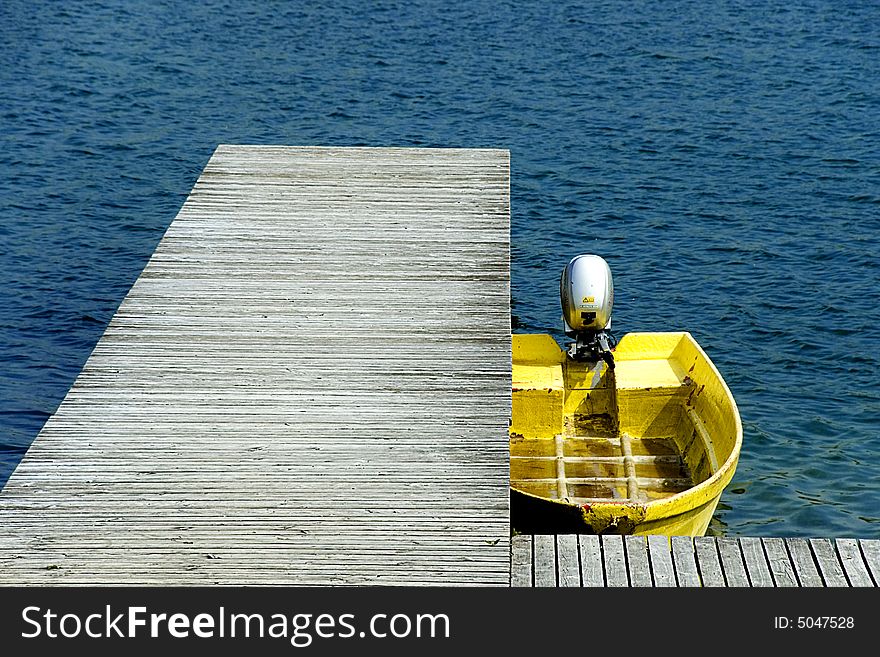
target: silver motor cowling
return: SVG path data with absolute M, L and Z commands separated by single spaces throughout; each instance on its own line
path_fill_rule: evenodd
M 614 366 L 612 352 L 612 339 L 610 335 L 613 300 L 613 283 L 610 268 L 604 259 L 596 255 L 585 254 L 574 257 L 563 270 L 560 285 L 560 293 L 564 325 L 566 335 L 575 339 L 568 351 L 570 357 L 580 360 L 604 360 L 610 367 Z

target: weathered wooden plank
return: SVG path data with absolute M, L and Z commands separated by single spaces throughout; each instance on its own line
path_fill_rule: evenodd
M 720 537 L 716 539 L 717 545 L 725 580 L 728 587 L 747 587 L 750 585 L 738 540 L 730 537 Z
M 634 587 L 651 587 L 653 584 L 647 548 L 647 542 L 645 536 L 639 536 L 627 535 L 624 540 L 625 546 L 627 565 L 630 578 L 630 585 Z
M 532 556 L 532 536 L 528 535 L 519 535 L 511 537 L 511 587 L 533 587 Z
M 669 538 L 661 535 L 648 535 L 647 537 L 651 568 L 655 587 L 676 587 L 676 581 Z
M 850 538 L 838 538 L 835 542 L 838 554 L 847 579 L 852 587 L 871 587 L 875 586 L 864 560 L 860 549 L 858 540 Z
M 68 393 L 0 494 L 0 554 L 15 553 L 0 582 L 103 583 L 450 584 L 507 584 L 510 580 L 507 422 L 510 408 L 509 241 L 509 153 L 490 149 L 361 149 L 219 146 Z
M 724 587 L 726 584 L 723 571 L 719 557 L 716 543 L 714 539 L 709 537 L 694 537 L 694 545 L 698 566 L 703 586 L 708 587 Z
M 534 587 L 553 587 L 557 586 L 557 570 L 555 541 L 553 535 L 533 535 L 533 553 Z
M 581 586 L 580 564 L 579 560 L 577 535 L 571 534 L 556 535 L 557 566 L 558 570 L 557 580 L 560 587 L 577 587 Z
M 606 586 L 611 587 L 625 587 L 629 586 L 629 580 L 627 569 L 626 558 L 624 548 L 623 537 L 619 535 L 601 535 L 601 543 L 604 569 L 606 578 Z
M 703 586 L 696 560 L 694 542 L 692 537 L 684 536 L 672 536 L 671 543 L 676 577 L 679 587 L 698 587 Z
M 739 541 L 749 581 L 752 587 L 774 587 L 774 582 L 764 552 L 760 538 L 750 537 L 741 537 Z
M 790 538 L 785 540 L 800 586 L 805 587 L 823 587 L 824 583 L 817 569 L 809 543 L 806 539 L 800 538 Z
M 784 539 L 780 538 L 763 538 L 761 541 L 767 556 L 770 569 L 776 587 L 795 587 L 799 586 L 795 570 L 789 555 Z
M 605 583 L 603 557 L 599 537 L 594 535 L 579 535 L 578 539 L 581 570 L 581 579 L 583 587 L 604 587 Z
M 833 546 L 830 540 L 825 538 L 814 538 L 809 540 L 809 543 L 819 567 L 824 583 L 826 587 L 845 587 L 850 586 L 848 582 Z
M 870 572 L 875 585 L 880 586 L 880 540 L 874 539 L 864 539 L 859 541 L 859 545 L 866 564 Z

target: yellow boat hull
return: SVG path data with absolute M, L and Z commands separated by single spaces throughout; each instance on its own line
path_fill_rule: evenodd
M 614 353 L 616 366 L 612 373 L 603 363 L 571 362 L 550 335 L 513 334 L 513 397 L 510 433 L 511 453 L 511 509 L 513 530 L 525 533 L 598 533 L 704 535 L 722 494 L 734 475 L 742 443 L 742 427 L 734 398 L 715 366 L 688 332 L 668 333 L 631 333 L 622 338 Z

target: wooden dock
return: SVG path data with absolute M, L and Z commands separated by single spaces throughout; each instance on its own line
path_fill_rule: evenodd
M 509 577 L 508 423 L 510 415 L 509 152 L 500 150 L 219 146 L 56 413 L 48 421 L 0 495 L 0 584 L 196 585 L 201 584 L 332 585 L 508 585 Z
M 805 538 L 756 538 L 633 536 L 567 535 L 518 535 L 511 540 L 511 586 L 518 587 L 876 587 L 880 581 L 880 540 Z

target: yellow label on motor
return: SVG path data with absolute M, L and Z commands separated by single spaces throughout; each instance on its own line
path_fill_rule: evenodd
M 591 296 L 587 297 L 584 297 L 582 303 L 594 303 L 595 301 L 595 297 Z

